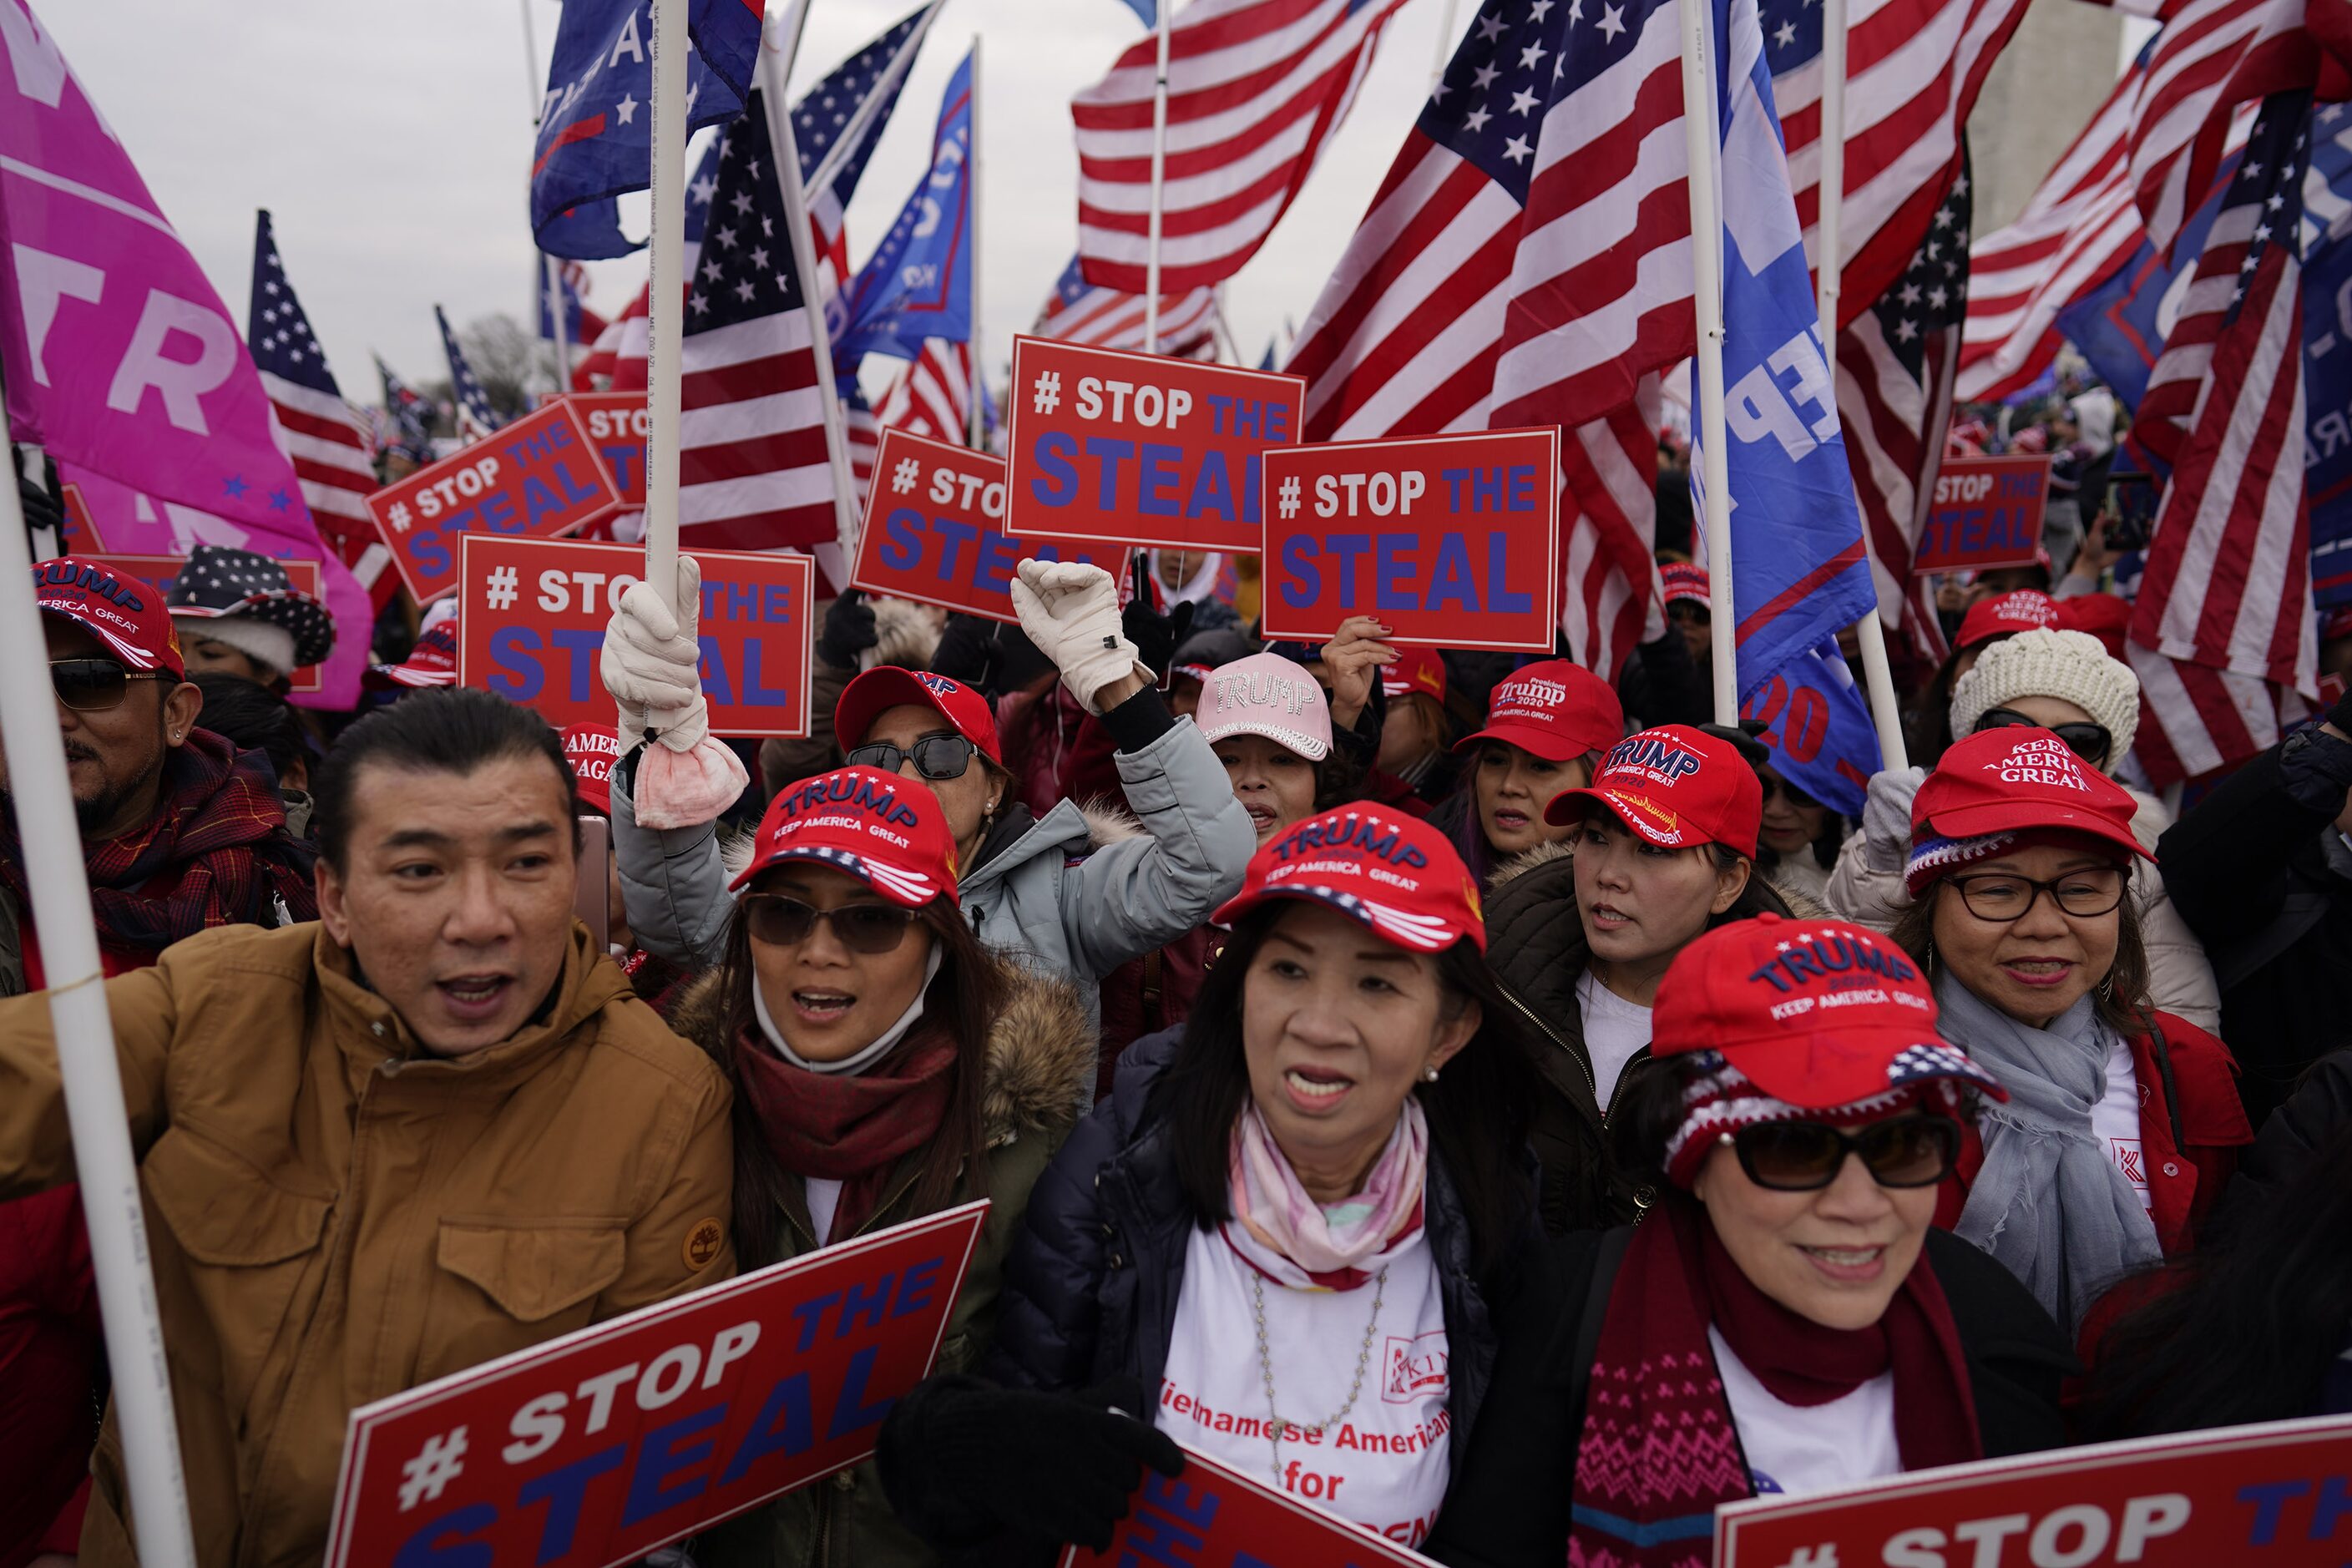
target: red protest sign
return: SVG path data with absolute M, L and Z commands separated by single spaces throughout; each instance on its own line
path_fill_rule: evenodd
M 649 416 L 646 395 L 642 392 L 571 393 L 562 398 L 579 411 L 592 447 L 613 480 L 623 510 L 642 510 L 646 501 L 646 447 L 649 434 Z
M 69 481 L 61 485 L 61 507 L 64 516 L 59 542 L 62 553 L 82 555 L 105 552 L 105 542 L 79 485 Z
M 1007 588 L 1022 559 L 1091 562 L 1119 576 L 1125 567 L 1125 547 L 1021 539 L 1004 531 L 1006 460 L 992 455 L 889 429 L 883 432 L 851 584 L 871 593 L 900 597 L 1011 624 L 1018 623 Z
M 596 1325 L 354 1410 L 350 1418 L 325 1560 L 330 1568 L 387 1568 L 430 1561 L 609 1568 L 868 1458 L 888 1408 L 930 1370 L 989 1205 L 983 1200 L 870 1235 Z
M 2038 557 L 2051 463 L 2046 457 L 2000 457 L 1946 459 L 1939 472 L 1931 506 L 1914 552 L 1911 570 L 1914 575 L 1986 570 L 2032 564 Z
M 1321 642 L 1349 616 L 1371 614 L 1395 628 L 1391 641 L 1444 647 L 1547 653 L 1554 649 L 1559 595 L 1558 500 L 1559 430 L 1549 427 L 1423 438 L 1331 443 L 1268 451 L 1264 458 L 1263 636 Z
M 1020 535 L 1118 544 L 1255 552 L 1260 546 L 1259 454 L 1297 443 L 1305 385 L 1304 378 L 1016 336 L 1012 367 L 1008 521 Z
M 470 533 L 546 539 L 572 531 L 620 505 L 621 494 L 596 455 L 580 415 L 567 401 L 544 407 L 368 497 L 372 519 L 411 594 L 422 604 L 457 587 L 457 539 Z
M 1058 1568 L 1112 1568 L 1144 1563 L 1172 1564 L 1179 1568 L 1360 1568 L 1378 1563 L 1399 1568 L 1429 1568 L 1428 1560 L 1355 1523 L 1346 1521 L 1186 1447 L 1186 1468 L 1172 1479 L 1148 1470 L 1107 1551 L 1097 1552 L 1074 1546 L 1066 1549 Z
M 2335 1566 L 2345 1559 L 2352 1523 L 2352 1417 L 2332 1416 L 2104 1445 L 1921 1471 L 1790 1500 L 1764 1498 L 1726 1505 L 1716 1515 L 1716 1568 L 2006 1568 L 2126 1563 L 2149 1568 Z
M 532 707 L 554 725 L 613 721 L 613 705 L 597 671 L 605 626 L 624 590 L 642 578 L 644 552 L 635 546 L 467 535 L 461 538 L 457 680 Z M 806 555 L 694 551 L 703 572 L 700 616 L 701 678 L 712 732 L 722 736 L 798 738 L 809 732 L 814 562 Z
M 186 563 L 184 556 L 165 554 L 124 554 L 84 552 L 81 558 L 102 563 L 121 576 L 132 578 L 149 584 L 161 598 Z M 320 564 L 315 561 L 282 560 L 278 563 L 285 569 L 291 586 L 323 603 Z M 290 674 L 289 693 L 310 693 L 323 689 L 320 668 L 307 665 Z

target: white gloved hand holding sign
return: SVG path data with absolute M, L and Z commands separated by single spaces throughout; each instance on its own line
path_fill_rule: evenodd
M 620 749 L 625 758 L 650 739 L 654 742 L 640 759 L 632 799 L 639 825 L 654 828 L 683 827 L 711 821 L 740 795 L 749 777 L 739 757 L 709 732 L 708 708 L 699 682 L 698 618 L 701 596 L 701 568 L 693 557 L 681 555 L 677 563 L 676 613 L 649 583 L 628 587 L 608 622 L 599 666 L 604 686 L 616 703 Z
M 1024 560 L 1007 588 L 1024 633 L 1055 664 L 1067 689 L 1087 711 L 1097 715 L 1153 682 L 1149 671 L 1140 664 L 1135 645 L 1124 636 L 1117 582 L 1104 568 L 1087 563 Z

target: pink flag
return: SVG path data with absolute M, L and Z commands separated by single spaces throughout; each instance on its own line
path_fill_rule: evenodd
M 0 268 L 0 339 L 12 435 L 152 497 L 198 508 L 247 528 L 295 542 L 307 555 L 320 549 L 293 470 L 271 437 L 269 404 L 233 321 L 57 48 L 21 0 L 0 0 L 0 230 L 7 264 Z

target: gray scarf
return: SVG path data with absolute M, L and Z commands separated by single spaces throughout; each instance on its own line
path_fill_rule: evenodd
M 2060 1323 L 2073 1330 L 2102 1291 L 2125 1275 L 2162 1260 L 2152 1219 L 2093 1132 L 2089 1117 L 2106 1090 L 2105 1065 L 2113 1040 L 2087 994 L 2045 1028 L 2032 1028 L 1983 1001 L 1945 972 L 1936 977 L 1941 1034 L 1997 1078 L 2011 1096 L 2008 1103 L 1985 1102 L 1978 1115 L 1986 1154 L 1955 1231 L 2009 1268 Z

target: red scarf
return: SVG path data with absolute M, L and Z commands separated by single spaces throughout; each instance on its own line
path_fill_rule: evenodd
M 958 1051 L 954 1037 L 943 1026 L 920 1026 L 870 1070 L 856 1076 L 819 1074 L 793 1066 L 767 1046 L 753 1026 L 738 1037 L 734 1054 L 739 1085 L 751 1102 L 770 1149 L 786 1173 L 844 1184 L 826 1241 L 854 1237 L 882 1199 L 882 1188 L 899 1159 L 932 1141 L 940 1131 L 952 1095 Z
M 1708 1340 L 1710 1323 L 1776 1397 L 1798 1406 L 1825 1404 L 1892 1369 L 1898 1443 L 1906 1471 L 1980 1458 L 1981 1444 L 1958 1331 L 1939 1284 L 1923 1258 L 1916 1263 L 1877 1325 L 1846 1332 L 1815 1324 L 1773 1301 L 1739 1273 L 1696 1202 L 1670 1196 L 1633 1236 L 1611 1293 L 1590 1380 L 1576 1473 L 1568 1563 L 1571 1568 L 1709 1568 L 1715 1509 L 1754 1493 Z
M 152 954 L 187 936 L 213 926 L 245 922 L 273 924 L 272 894 L 284 900 L 294 921 L 316 919 L 310 849 L 291 837 L 263 753 L 236 752 L 226 740 L 198 728 L 167 755 L 162 796 L 152 816 L 128 832 L 84 846 L 97 932 L 104 947 Z M 0 831 L 0 881 L 26 910 L 27 893 L 13 810 Z

